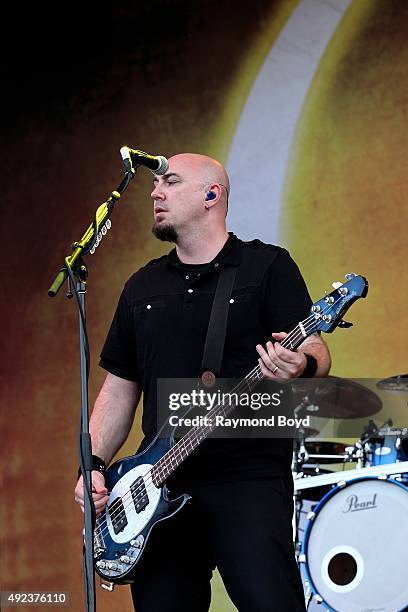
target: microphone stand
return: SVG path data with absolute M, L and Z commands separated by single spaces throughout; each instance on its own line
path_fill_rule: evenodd
M 65 262 L 48 291 L 49 297 L 55 297 L 64 282 L 68 279 L 68 287 L 67 298 L 73 298 L 72 288 L 77 299 L 79 314 L 80 361 L 81 398 L 81 425 L 79 435 L 79 454 L 81 470 L 84 481 L 84 553 L 83 558 L 85 599 L 87 612 L 94 612 L 96 605 L 95 590 L 93 534 L 96 514 L 91 490 L 92 454 L 91 440 L 89 432 L 88 391 L 88 382 L 90 366 L 89 347 L 86 326 L 85 298 L 87 291 L 87 282 L 88 270 L 82 258 L 89 253 L 93 254 L 95 250 L 111 226 L 110 216 L 113 212 L 114 206 L 135 176 L 135 170 L 132 165 L 126 165 L 125 175 L 119 186 L 96 211 L 94 220 L 89 226 L 83 235 L 80 241 L 72 244 L 73 253 L 65 258 Z

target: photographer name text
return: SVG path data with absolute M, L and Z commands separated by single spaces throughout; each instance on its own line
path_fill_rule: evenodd
M 208 416 L 210 415 L 192 417 L 194 418 L 180 417 L 177 415 L 170 415 L 169 424 L 173 427 L 207 427 L 211 428 L 218 427 L 223 427 L 235 429 L 239 427 L 284 427 L 300 429 L 310 427 L 310 416 L 302 418 L 291 418 L 284 415 L 273 415 L 268 418 L 229 418 L 222 415 Z

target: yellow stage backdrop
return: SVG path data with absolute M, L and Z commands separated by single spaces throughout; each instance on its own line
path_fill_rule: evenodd
M 290 18 L 304 3 L 286 0 L 172 2 L 157 0 L 140 9 L 126 3 L 102 10 L 98 21 L 87 15 L 92 44 L 86 45 L 86 29 L 75 35 L 81 24 L 81 15 L 64 15 L 45 31 L 41 14 L 30 29 L 32 55 L 27 54 L 24 73 L 16 71 L 15 117 L 7 128 L 7 151 L 1 154 L 3 173 L 3 328 L 5 371 L 2 408 L 1 588 L 24 590 L 62 590 L 70 592 L 70 611 L 83 610 L 81 570 L 81 514 L 72 500 L 77 466 L 77 434 L 80 403 L 77 316 L 74 304 L 61 294 L 52 301 L 46 292 L 72 241 L 80 237 L 96 209 L 121 179 L 122 168 L 118 150 L 124 144 L 169 156 L 182 150 L 206 153 L 227 162 L 234 133 L 261 65 Z M 406 243 L 408 183 L 407 173 L 408 5 L 404 0 L 356 0 L 350 3 L 319 62 L 297 121 L 284 185 L 279 224 L 282 245 L 289 249 L 299 264 L 316 300 L 334 279 L 351 270 L 369 277 L 369 297 L 355 305 L 350 316 L 356 327 L 330 337 L 335 376 L 380 378 L 406 372 L 408 281 Z M 92 362 L 89 400 L 92 405 L 104 376 L 96 363 L 123 283 L 138 266 L 169 249 L 151 236 L 150 174 L 142 170 L 114 212 L 111 231 L 90 261 L 87 313 Z M 98 590 L 99 612 L 131 610 L 128 589 L 121 586 L 112 595 Z M 218 578 L 214 582 L 212 612 L 233 610 Z M 138 424 L 120 454 L 133 453 L 141 436 Z M 36 45 L 51 36 L 53 64 L 48 53 L 35 53 Z M 62 31 L 65 18 L 73 26 Z M 117 50 L 124 35 L 123 55 Z M 318 8 L 327 2 L 310 0 Z M 65 46 L 64 64 L 58 59 Z M 400 417 L 407 421 L 399 401 Z

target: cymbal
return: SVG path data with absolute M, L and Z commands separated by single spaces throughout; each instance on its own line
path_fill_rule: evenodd
M 382 401 L 375 393 L 362 385 L 353 381 L 331 376 L 323 378 L 306 380 L 299 382 L 299 378 L 293 388 L 298 405 L 296 409 L 297 415 L 302 417 L 309 416 L 344 419 L 353 418 L 364 418 L 375 414 L 381 410 Z
M 399 391 L 408 392 L 408 374 L 402 374 L 386 378 L 378 382 L 377 382 L 376 386 L 381 389 L 393 391 Z

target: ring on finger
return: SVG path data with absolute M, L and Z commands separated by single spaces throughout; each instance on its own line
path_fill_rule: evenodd
M 275 365 L 275 367 L 272 371 L 272 374 L 275 374 L 279 368 L 279 367 Z

